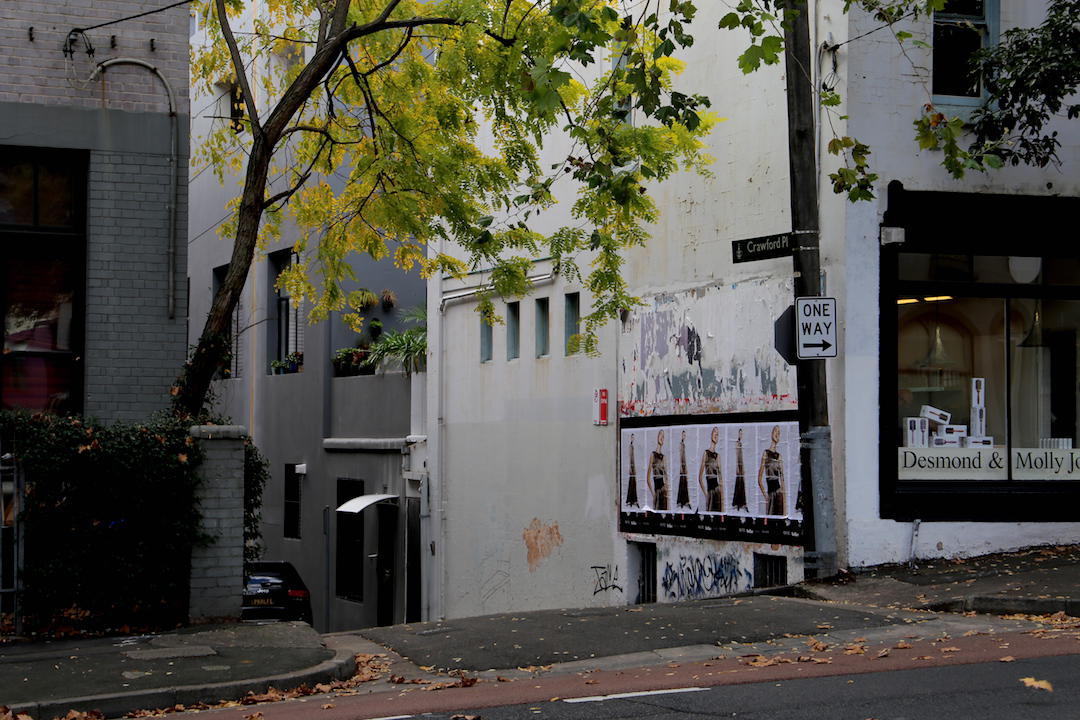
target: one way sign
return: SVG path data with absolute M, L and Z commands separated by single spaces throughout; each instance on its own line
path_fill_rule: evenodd
M 836 298 L 820 297 L 796 297 L 796 345 L 798 359 L 811 359 L 837 356 L 836 323 Z

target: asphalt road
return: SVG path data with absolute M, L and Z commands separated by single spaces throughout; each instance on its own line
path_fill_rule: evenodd
M 628 697 L 603 697 L 531 703 L 471 710 L 467 706 L 457 711 L 423 716 L 435 720 L 474 715 L 483 720 L 534 720 L 541 718 L 564 720 L 616 720 L 638 718 L 650 720 L 685 720 L 689 718 L 740 718 L 746 720 L 819 720 L 824 717 L 833 720 L 940 720 L 944 718 L 995 720 L 1077 718 L 1080 711 L 1080 662 L 1076 656 L 1058 656 L 1005 663 L 999 662 L 738 685 L 731 685 L 688 691 L 681 689 L 648 692 Z M 1051 682 L 1052 692 L 1022 684 L 1023 676 Z

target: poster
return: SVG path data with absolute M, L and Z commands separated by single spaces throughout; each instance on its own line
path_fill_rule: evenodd
M 798 423 L 790 420 L 757 422 L 729 422 L 669 424 L 621 429 L 620 495 L 624 531 L 643 531 L 719 538 L 731 535 L 731 526 L 742 528 L 734 534 L 743 538 L 772 521 L 774 526 L 767 534 L 775 537 L 778 522 L 788 523 L 788 531 L 779 531 L 785 540 L 797 535 L 802 515 Z

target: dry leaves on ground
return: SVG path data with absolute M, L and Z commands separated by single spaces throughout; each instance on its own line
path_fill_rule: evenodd
M 895 644 L 893 649 L 909 649 L 913 647 L 911 644 L 904 641 L 900 641 Z
M 15 713 L 6 706 L 0 705 L 0 720 L 32 720 L 30 715 L 23 713 Z
M 999 659 L 1000 662 L 1014 662 L 1015 658 L 1012 656 L 1004 656 L 1000 658 Z
M 1018 680 L 1027 687 L 1044 690 L 1049 692 L 1053 692 L 1053 687 L 1049 680 L 1039 680 L 1032 677 L 1023 677 Z
M 843 651 L 845 655 L 863 655 L 866 653 L 867 649 L 865 645 L 857 644 L 852 644 L 845 647 Z
M 824 642 L 815 638 L 808 638 L 804 643 L 813 651 L 818 652 L 822 652 L 830 648 L 830 646 Z

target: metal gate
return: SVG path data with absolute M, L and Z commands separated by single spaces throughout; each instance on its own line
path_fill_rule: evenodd
M 18 587 L 22 557 L 20 545 L 19 520 L 19 499 L 23 497 L 22 480 L 17 471 L 10 438 L 0 435 L 0 633 L 9 633 L 20 629 L 20 620 L 18 604 Z

